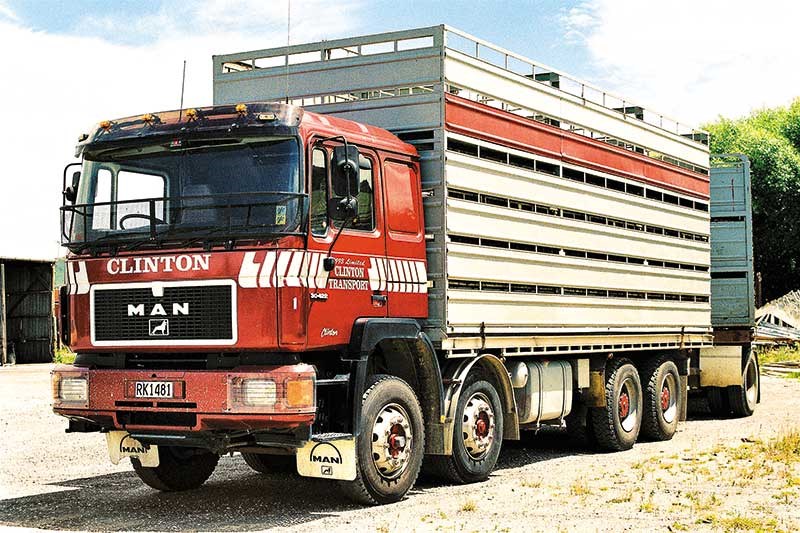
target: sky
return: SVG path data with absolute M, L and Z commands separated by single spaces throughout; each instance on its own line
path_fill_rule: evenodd
M 444 23 L 582 79 L 694 126 L 721 116 L 734 118 L 766 106 L 785 105 L 800 94 L 800 49 L 796 43 L 800 1 L 674 0 L 667 2 L 632 0 L 427 1 L 413 0 L 292 0 L 288 11 L 287 0 L 213 0 L 176 2 L 165 0 L 0 0 L 0 100 L 3 104 L 0 149 L 5 171 L 0 172 L 0 256 L 50 258 L 65 254 L 59 244 L 58 211 L 63 167 L 72 161 L 77 137 L 101 120 L 179 107 L 183 60 L 187 61 L 185 100 L 187 107 L 212 104 L 211 55 L 285 45 L 289 14 L 289 40 L 292 44 L 434 25 Z

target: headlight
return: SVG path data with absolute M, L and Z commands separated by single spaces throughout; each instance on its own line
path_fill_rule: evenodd
M 58 406 L 63 406 L 84 407 L 88 405 L 89 397 L 89 391 L 88 376 L 77 373 L 71 373 L 53 372 L 52 377 L 52 387 L 54 404 Z
M 237 406 L 258 407 L 271 407 L 276 403 L 277 397 L 277 389 L 276 384 L 273 380 L 253 378 L 249 379 L 233 378 L 229 384 L 229 390 L 231 397 L 232 403 Z

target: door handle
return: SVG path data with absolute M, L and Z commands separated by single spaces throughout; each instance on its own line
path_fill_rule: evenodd
M 378 294 L 373 294 L 372 297 L 372 303 L 374 307 L 380 307 L 384 306 L 387 302 L 388 298 L 386 295 Z

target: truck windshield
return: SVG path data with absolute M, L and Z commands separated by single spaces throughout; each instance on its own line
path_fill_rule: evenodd
M 158 243 L 184 241 L 188 244 L 200 240 L 254 239 L 272 235 L 295 234 L 301 230 L 306 196 L 301 189 L 298 140 L 294 138 L 172 140 L 164 143 L 85 153 L 76 204 L 64 207 L 62 219 L 64 243 L 72 247 L 125 244 L 137 246 Z

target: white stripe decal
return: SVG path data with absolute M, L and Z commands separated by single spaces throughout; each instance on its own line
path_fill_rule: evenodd
M 408 292 L 415 292 L 416 285 L 413 282 L 411 274 L 411 269 L 408 261 L 403 261 L 403 266 L 405 278 L 409 283 L 406 287 Z
M 299 275 L 299 281 L 301 286 L 306 287 L 308 286 L 308 278 L 309 264 L 314 253 L 308 252 L 304 252 L 304 256 Z
M 299 277 L 302 265 L 305 255 L 305 251 L 298 251 L 294 253 L 286 278 L 286 286 L 293 287 L 297 287 L 301 286 Z
M 328 256 L 321 254 L 320 258 L 318 262 L 316 282 L 317 288 L 322 289 L 326 289 L 328 280 L 329 272 L 324 269 L 324 259 Z
M 415 263 L 420 282 L 427 287 L 427 275 L 425 266 L 425 262 L 419 261 L 415 262 Z
M 277 262 L 276 273 L 277 278 L 276 285 L 278 287 L 282 287 L 285 285 L 286 271 L 288 265 L 290 261 L 294 251 L 283 251 L 279 253 Z
M 265 259 L 259 275 L 259 286 L 262 287 L 268 288 L 274 285 L 274 267 L 276 260 L 277 253 L 274 251 L 268 251 L 265 257 Z
M 393 283 L 393 289 L 396 293 L 401 291 L 401 284 L 399 283 L 400 279 L 397 262 L 395 259 L 390 260 Z
M 244 288 L 253 288 L 257 287 L 257 280 L 260 264 L 254 261 L 257 252 L 246 252 L 244 255 L 238 278 L 239 285 Z
M 76 294 L 85 294 L 89 292 L 90 287 L 86 267 L 86 263 L 83 261 L 79 261 L 77 264 L 77 269 L 75 272 L 75 276 L 77 287 Z
M 418 277 L 415 265 L 410 262 L 409 265 L 409 269 L 412 282 L 413 282 L 412 287 L 412 292 L 417 293 L 421 292 L 420 289 Z
M 388 279 L 387 266 L 387 262 L 386 258 L 379 258 L 379 266 L 381 277 L 381 285 L 379 290 L 384 291 L 388 291 Z
M 370 290 L 374 291 L 377 290 L 380 285 L 380 278 L 378 264 L 379 259 L 374 257 L 370 257 L 370 267 L 368 270 L 368 275 Z
M 320 254 L 316 253 L 310 253 L 311 257 L 309 266 L 307 274 L 308 278 L 308 287 L 314 289 L 316 288 L 316 275 Z
M 74 274 L 74 266 L 72 262 L 68 262 L 67 265 L 68 280 L 69 290 L 69 294 L 74 294 L 76 289 L 76 284 Z

